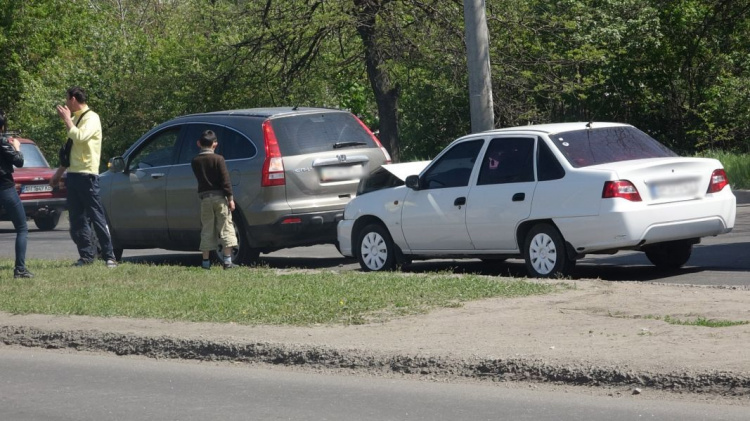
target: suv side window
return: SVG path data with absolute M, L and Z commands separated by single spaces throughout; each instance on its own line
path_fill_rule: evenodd
M 497 138 L 492 140 L 486 152 L 481 165 L 479 178 L 477 184 L 482 185 L 527 182 L 534 181 L 533 161 L 534 139 L 530 138 Z
M 222 126 L 207 124 L 187 124 L 178 162 L 180 164 L 188 164 L 200 151 L 197 142 L 201 135 L 206 130 L 211 130 L 215 132 L 218 140 L 217 153 L 223 156 L 226 160 L 251 158 L 256 155 L 257 150 L 254 144 L 244 135 L 232 129 Z
M 538 181 L 546 181 L 560 179 L 565 176 L 565 170 L 545 142 L 539 139 L 538 144 L 538 158 L 537 163 Z
M 443 154 L 435 164 L 431 166 L 427 173 L 423 176 L 421 184 L 427 189 L 445 188 L 467 186 L 478 154 L 484 142 L 482 139 L 459 143 Z
M 179 138 L 180 126 L 167 129 L 158 133 L 146 140 L 137 152 L 130 157 L 129 166 L 129 171 L 148 168 L 172 165 L 175 160 L 177 141 Z
M 249 139 L 239 132 L 226 127 L 220 127 L 214 132 L 216 132 L 219 142 L 216 152 L 222 155 L 226 160 L 241 159 L 246 159 L 255 156 L 256 152 L 255 146 Z

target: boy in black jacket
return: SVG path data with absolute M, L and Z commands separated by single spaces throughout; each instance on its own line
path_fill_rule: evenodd
M 214 132 L 210 130 L 206 130 L 197 142 L 202 151 L 192 160 L 191 165 L 198 183 L 198 191 L 201 202 L 201 221 L 202 225 L 200 249 L 203 255 L 202 267 L 210 270 L 210 262 L 209 257 L 210 251 L 215 249 L 218 238 L 223 246 L 223 268 L 228 269 L 234 267 L 231 256 L 232 248 L 238 245 L 231 214 L 235 207 L 229 174 L 223 156 L 214 153 L 218 141 Z

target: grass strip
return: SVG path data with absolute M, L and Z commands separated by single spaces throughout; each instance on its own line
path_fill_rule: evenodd
M 717 328 L 720 327 L 727 327 L 750 324 L 750 321 L 734 321 L 728 320 L 710 319 L 698 316 L 692 319 L 682 319 L 670 316 L 661 316 L 649 315 L 642 318 L 647 319 L 660 320 L 673 325 L 693 326 Z
M 476 275 L 458 275 L 447 272 L 422 274 L 390 273 L 374 273 L 297 270 L 279 270 L 261 267 L 224 271 L 218 266 L 209 271 L 194 267 L 122 263 L 116 269 L 107 269 L 101 262 L 85 267 L 70 267 L 70 262 L 38 260 L 28 262 L 29 269 L 37 275 L 32 279 L 12 279 L 12 261 L 7 259 L 0 262 L 0 310 L 15 314 L 81 315 L 104 317 L 148 318 L 180 321 L 255 324 L 300 325 L 340 323 L 356 324 L 427 312 L 435 308 L 460 306 L 463 302 L 493 297 L 517 297 L 551 293 L 565 287 L 558 284 Z

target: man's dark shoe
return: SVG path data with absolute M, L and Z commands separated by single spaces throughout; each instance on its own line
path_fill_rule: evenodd
M 83 259 L 80 259 L 75 262 L 72 266 L 77 267 L 85 266 L 90 265 L 94 262 L 92 261 L 88 261 Z
M 33 278 L 34 274 L 30 272 L 26 269 L 14 269 L 14 278 Z

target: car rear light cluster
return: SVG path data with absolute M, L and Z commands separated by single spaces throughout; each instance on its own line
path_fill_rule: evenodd
M 262 170 L 262 174 L 261 183 L 262 187 L 276 186 L 285 185 L 285 177 L 283 161 L 276 136 L 269 120 L 266 120 L 262 126 L 264 137 L 264 142 L 266 155 Z
M 623 198 L 627 200 L 637 202 L 642 201 L 641 197 L 637 189 L 630 181 L 624 180 L 617 180 L 615 181 L 609 181 L 605 182 L 602 194 L 602 198 Z
M 372 139 L 375 143 L 380 149 L 384 155 L 386 160 L 386 164 L 390 164 L 392 161 L 390 155 L 386 149 L 379 140 L 374 134 L 360 119 L 355 117 L 364 130 L 370 135 Z
M 715 193 L 720 191 L 729 184 L 728 178 L 724 169 L 717 169 L 713 171 L 707 193 Z

